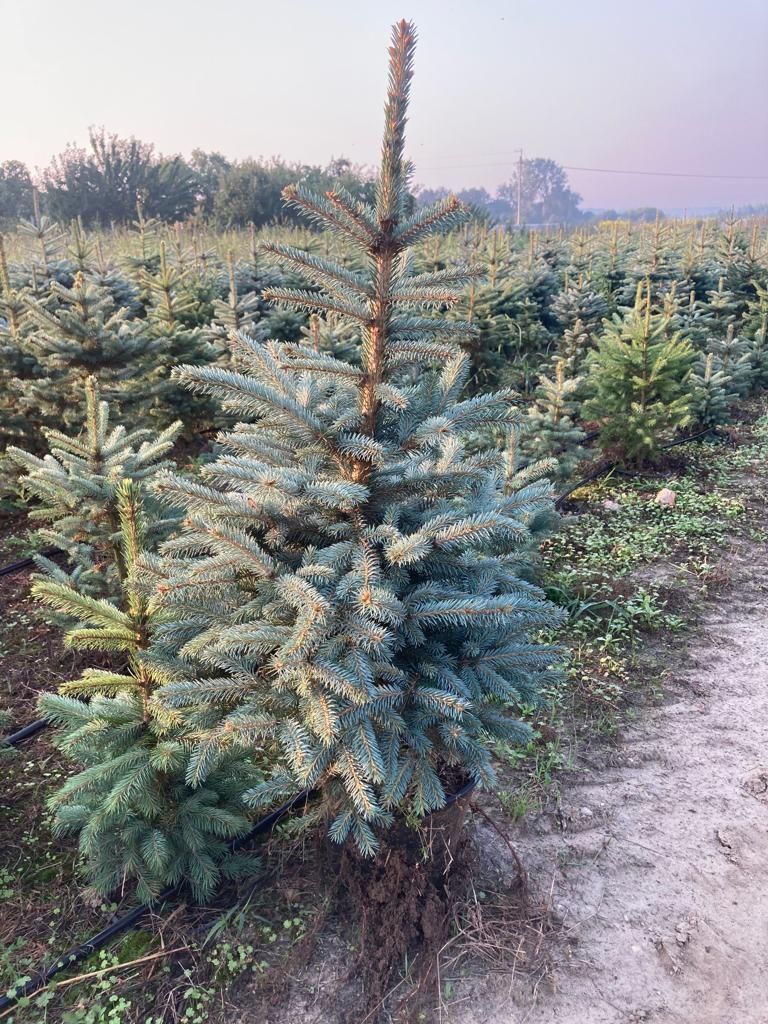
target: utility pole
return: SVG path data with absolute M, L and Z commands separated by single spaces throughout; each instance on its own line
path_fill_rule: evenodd
M 521 225 L 522 188 L 523 164 L 523 152 L 522 148 L 518 150 L 519 155 L 518 162 L 517 194 L 516 215 L 516 225 L 518 229 Z

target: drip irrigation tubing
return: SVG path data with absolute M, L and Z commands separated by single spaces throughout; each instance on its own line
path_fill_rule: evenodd
M 711 434 L 721 439 L 721 436 L 716 427 L 709 427 L 692 435 L 668 443 L 662 446 L 662 450 L 667 450 L 672 448 L 698 439 Z
M 0 1012 L 12 1007 L 19 999 L 30 996 L 43 988 L 58 973 L 81 962 L 106 945 L 112 938 L 136 927 L 146 915 L 161 907 L 180 892 L 184 882 L 180 882 L 163 890 L 153 901 L 140 905 L 118 919 L 83 943 L 69 950 L 61 956 L 49 967 L 41 970 L 9 995 L 0 995 Z M 246 846 L 261 833 L 271 830 L 280 819 L 300 803 L 306 802 L 315 795 L 315 791 L 304 790 L 263 818 L 259 820 L 250 832 L 232 841 L 228 846 L 233 852 Z M 447 798 L 443 809 L 449 807 L 474 790 L 476 782 L 471 780 Z
M 46 719 L 41 718 L 30 723 L 6 737 L 0 740 L 0 745 L 7 745 L 14 746 L 23 741 L 32 737 L 44 729 L 48 727 L 49 723 Z
M 0 576 L 9 575 L 33 566 L 35 565 L 34 557 L 30 556 L 0 568 Z M 37 553 L 45 557 L 53 557 L 64 553 L 61 548 L 54 547 L 50 547 Z
M 575 483 L 567 489 L 554 500 L 555 508 L 560 508 L 565 501 L 572 493 L 596 479 L 618 469 L 621 465 L 621 461 L 617 460 L 598 467 Z M 712 434 L 717 437 L 721 437 L 715 427 L 710 427 L 689 436 L 675 440 L 662 446 L 660 450 L 667 450 L 680 445 L 686 444 Z
M 15 746 L 19 743 L 34 736 L 49 726 L 47 719 L 39 719 L 30 723 L 13 733 L 0 739 L 0 746 Z M 0 576 L 8 575 L 35 565 L 34 557 L 30 556 L 0 568 Z M 50 558 L 66 553 L 58 547 L 50 547 L 38 552 L 42 556 Z

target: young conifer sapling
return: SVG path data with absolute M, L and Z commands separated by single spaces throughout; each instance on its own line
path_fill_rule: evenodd
M 465 219 L 467 211 L 454 196 L 411 213 L 404 142 L 416 36 L 413 25 L 404 21 L 393 28 L 383 144 L 375 205 L 366 205 L 341 187 L 319 195 L 301 185 L 286 190 L 286 199 L 354 250 L 360 271 L 284 244 L 270 243 L 265 249 L 283 267 L 303 277 L 310 287 L 272 289 L 273 302 L 354 326 L 362 336 L 360 358 L 348 363 L 304 342 L 277 342 L 232 335 L 240 373 L 216 367 L 182 366 L 177 373 L 184 385 L 217 399 L 242 422 L 220 438 L 222 451 L 195 482 L 173 474 L 157 482 L 157 491 L 186 513 L 185 533 L 166 547 L 166 560 L 147 559 L 146 572 L 159 579 L 171 625 L 157 630 L 154 662 L 187 665 L 187 678 L 165 685 L 156 696 L 170 709 L 191 714 L 196 723 L 187 781 L 199 786 L 229 752 L 240 749 L 270 760 L 267 778 L 245 795 L 249 805 L 261 807 L 306 788 L 321 790 L 333 840 L 352 839 L 365 854 L 376 851 L 379 831 L 398 817 L 420 817 L 443 806 L 458 777 L 492 784 L 495 740 L 524 740 L 529 734 L 518 709 L 537 701 L 556 653 L 537 634 L 559 620 L 557 611 L 519 571 L 530 542 L 530 522 L 551 508 L 550 484 L 540 479 L 509 489 L 504 452 L 494 448 L 471 453 L 466 440 L 492 423 L 506 430 L 520 419 L 510 390 L 462 398 L 470 367 L 462 347 L 473 325 L 432 313 L 454 305 L 461 287 L 480 273 L 470 266 L 413 274 L 409 248 Z

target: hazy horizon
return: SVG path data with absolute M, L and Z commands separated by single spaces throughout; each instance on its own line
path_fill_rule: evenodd
M 90 124 L 154 143 L 159 152 L 189 154 L 192 149 L 219 150 L 231 159 L 278 156 L 287 160 L 324 164 L 336 155 L 369 165 L 377 162 L 390 23 L 404 16 L 414 20 L 420 33 L 407 149 L 416 166 L 415 181 L 426 186 L 494 188 L 511 176 L 519 147 L 529 156 L 549 157 L 568 167 L 669 172 L 713 177 L 671 177 L 568 170 L 569 180 L 587 207 L 721 208 L 768 201 L 768 5 L 762 0 L 737 0 L 726 7 L 720 0 L 650 0 L 633 10 L 606 0 L 583 0 L 578 6 L 559 0 L 544 6 L 531 0 L 462 3 L 413 0 L 409 3 L 295 0 L 287 9 L 255 0 L 135 2 L 127 9 L 78 0 L 66 6 L 41 0 L 32 8 L 18 0 L 0 0 L 4 39 L 0 80 L 5 100 L 0 146 L 0 160 L 17 159 L 41 168 L 68 143 L 85 144 Z

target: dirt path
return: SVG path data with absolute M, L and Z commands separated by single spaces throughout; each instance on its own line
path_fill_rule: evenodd
M 668 700 L 657 709 L 639 712 L 635 724 L 624 732 L 619 750 L 565 784 L 559 828 L 551 815 L 535 823 L 519 845 L 533 876 L 540 884 L 552 879 L 552 903 L 564 922 L 565 943 L 548 978 L 534 990 L 518 981 L 486 985 L 467 1002 L 459 997 L 442 1015 L 446 1024 L 729 1024 L 768 1024 L 768 550 L 750 545 L 735 551 L 726 562 L 734 585 L 706 611 L 689 652 L 669 650 Z

